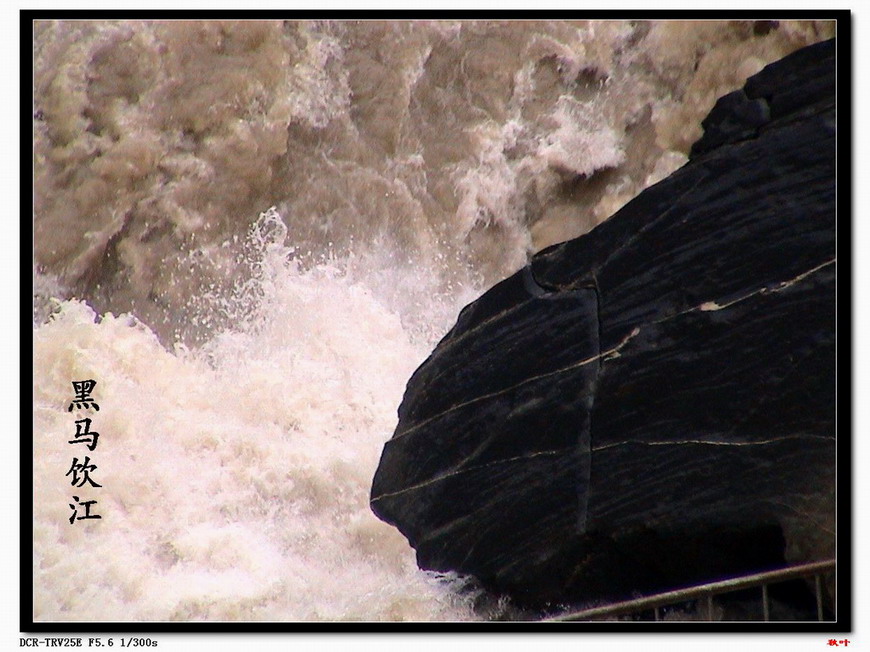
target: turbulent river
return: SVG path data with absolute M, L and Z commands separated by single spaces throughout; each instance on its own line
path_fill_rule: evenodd
M 420 572 L 405 538 L 374 517 L 367 503 L 382 444 L 391 436 L 406 380 L 453 323 L 460 309 L 543 247 L 587 232 L 646 187 L 682 165 L 715 98 L 741 86 L 747 76 L 798 48 L 834 35 L 833 23 L 774 21 L 284 21 L 40 21 L 34 24 L 33 502 L 35 620 L 471 620 L 504 616 L 497 605 L 481 610 L 465 580 Z M 69 409 L 81 380 L 95 380 L 90 396 L 100 409 Z

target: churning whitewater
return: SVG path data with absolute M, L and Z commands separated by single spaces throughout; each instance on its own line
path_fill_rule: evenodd
M 431 302 L 418 314 L 427 282 L 425 272 L 392 268 L 371 260 L 325 261 L 303 272 L 288 257 L 290 250 L 281 244 L 287 231 L 273 210 L 263 215 L 257 227 L 275 226 L 272 240 L 259 241 L 259 301 L 251 313 L 244 302 L 224 302 L 225 310 L 239 309 L 236 328 L 222 332 L 196 351 L 165 349 L 150 330 L 130 315 L 98 317 L 83 301 L 62 301 L 51 320 L 35 332 L 35 487 L 36 507 L 35 608 L 36 618 L 88 620 L 239 619 L 409 620 L 470 618 L 469 610 L 440 582 L 419 572 L 403 537 L 369 513 L 368 490 L 384 438 L 395 426 L 395 409 L 405 382 L 470 293 Z M 101 438 L 91 456 L 101 489 L 74 489 L 62 480 L 70 465 L 73 418 L 65 409 L 73 395 L 71 380 L 96 379 L 93 395 L 101 409 L 90 417 Z M 69 523 L 69 496 L 85 492 L 97 499 L 102 521 Z M 418 321 L 404 323 L 394 304 L 405 302 Z
M 476 593 L 464 579 L 421 572 L 404 537 L 371 514 L 367 498 L 381 449 L 394 430 L 405 384 L 468 303 L 543 247 L 587 232 L 643 189 L 681 166 L 715 98 L 742 85 L 746 77 L 801 46 L 833 36 L 833 24 L 808 22 L 488 21 L 38 21 L 34 26 L 34 241 L 33 616 L 36 621 L 301 620 L 469 620 L 504 616 L 501 606 L 475 609 Z M 70 411 L 75 383 L 88 379 L 100 411 Z M 74 442 L 85 418 L 99 438 L 93 449 Z M 76 519 L 89 499 L 99 519 Z

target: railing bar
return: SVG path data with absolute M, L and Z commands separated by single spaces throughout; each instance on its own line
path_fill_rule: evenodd
M 762 591 L 763 613 L 763 620 L 767 623 L 770 619 L 769 599 L 768 590 L 768 584 L 764 583 L 766 584 L 762 584 Z
M 547 619 L 547 621 L 567 621 L 617 615 L 651 609 L 657 606 L 664 606 L 700 598 L 708 594 L 726 593 L 753 587 L 765 582 L 772 583 L 829 572 L 835 569 L 836 560 L 828 560 L 759 573 L 661 593 L 632 600 L 614 603 L 600 607 L 595 607 Z
M 815 584 L 815 592 L 817 611 L 817 617 L 818 621 L 823 621 L 822 587 L 821 580 L 821 574 L 817 574 L 814 576 Z
M 655 621 L 660 621 L 660 609 L 658 606 L 654 608 L 654 617 Z
M 712 622 L 713 618 L 713 596 L 712 592 L 707 594 L 707 620 Z

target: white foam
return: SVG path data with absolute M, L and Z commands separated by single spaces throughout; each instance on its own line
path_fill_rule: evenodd
M 377 520 L 368 507 L 368 492 L 383 443 L 392 434 L 405 381 L 447 327 L 445 304 L 416 318 L 430 320 L 427 334 L 385 304 L 401 304 L 401 284 L 424 283 L 422 271 L 381 270 L 372 262 L 330 261 L 303 272 L 288 260 L 279 233 L 262 247 L 262 300 L 237 329 L 225 331 L 198 352 L 164 350 L 153 333 L 130 316 L 97 316 L 84 302 L 64 301 L 50 322 L 35 330 L 34 475 L 35 518 L 34 613 L 36 620 L 243 619 L 305 620 L 310 619 L 467 619 L 471 613 L 447 587 L 416 569 L 413 552 L 397 530 Z M 94 395 L 102 409 L 89 415 L 100 439 L 94 452 L 67 443 L 75 433 L 76 412 L 68 412 L 73 380 L 96 379 Z M 98 467 L 91 476 L 103 487 L 72 487 L 66 474 L 73 457 L 87 454 Z M 101 520 L 68 522 L 73 495 L 96 500 Z M 392 276 L 394 294 L 385 301 L 377 295 L 386 275 Z

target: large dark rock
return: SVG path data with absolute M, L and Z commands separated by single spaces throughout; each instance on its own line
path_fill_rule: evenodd
M 422 568 L 466 572 L 524 604 L 562 603 L 626 597 L 832 553 L 834 466 L 835 173 L 834 42 L 804 49 L 768 67 L 715 106 L 687 165 L 639 196 L 588 235 L 541 251 L 526 268 L 499 284 L 463 310 L 455 326 L 408 382 L 395 435 L 385 446 L 372 489 L 372 510 L 407 536 Z

